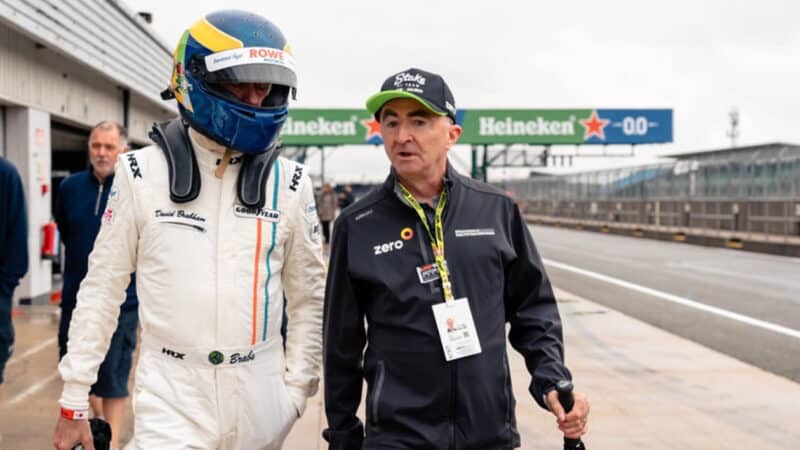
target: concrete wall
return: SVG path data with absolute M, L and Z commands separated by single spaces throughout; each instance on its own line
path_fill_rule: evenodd
M 27 274 L 21 281 L 15 292 L 15 298 L 31 299 L 49 294 L 51 289 L 51 261 L 42 259 L 40 253 L 42 242 L 42 226 L 51 219 L 51 211 L 50 207 L 52 199 L 50 138 L 50 117 L 48 113 L 30 108 L 20 107 L 5 107 L 6 127 L 6 156 L 16 166 L 21 176 L 25 192 L 28 215 L 28 241 L 29 269 Z

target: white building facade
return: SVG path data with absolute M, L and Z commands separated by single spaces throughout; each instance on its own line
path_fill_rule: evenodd
M 130 144 L 134 147 L 149 145 L 148 132 L 154 122 L 166 120 L 176 115 L 175 104 L 161 100 L 159 94 L 168 84 L 171 73 L 172 49 L 158 38 L 145 20 L 117 0 L 0 0 L 0 154 L 18 167 L 25 189 L 29 228 L 29 271 L 15 292 L 15 298 L 30 301 L 47 298 L 52 290 L 52 262 L 41 255 L 42 229 L 52 218 L 52 205 L 61 179 L 71 173 L 88 167 L 87 142 L 90 128 L 104 120 L 115 120 L 128 128 Z

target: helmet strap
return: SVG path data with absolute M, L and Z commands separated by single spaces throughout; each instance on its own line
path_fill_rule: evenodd
M 224 155 L 220 163 L 215 171 L 215 176 L 220 180 L 223 176 L 224 172 L 226 169 L 232 156 L 233 152 L 230 148 L 226 148 Z

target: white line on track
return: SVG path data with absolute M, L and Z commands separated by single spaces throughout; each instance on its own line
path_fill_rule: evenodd
M 45 387 L 51 382 L 59 377 L 59 372 L 55 370 L 52 374 L 27 388 L 27 389 L 21 392 L 8 400 L 7 405 L 13 405 L 21 402 L 37 393 Z
M 795 338 L 800 339 L 800 331 L 733 312 L 667 293 L 612 277 L 548 259 L 543 259 L 545 264 L 553 267 L 571 272 L 608 283 L 616 285 L 664 300 L 703 311 L 746 324 Z
M 6 366 L 9 367 L 13 365 L 26 360 L 32 355 L 48 347 L 56 344 L 57 337 L 53 337 L 48 339 L 29 349 L 22 354 L 18 354 L 14 353 Z

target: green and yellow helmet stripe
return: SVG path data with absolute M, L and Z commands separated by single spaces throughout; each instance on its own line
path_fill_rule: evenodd
M 176 48 L 174 55 L 175 62 L 183 62 L 185 56 L 186 44 L 189 37 L 189 32 L 187 29 L 182 35 Z
M 188 30 L 192 37 L 199 43 L 214 53 L 231 49 L 244 47 L 242 41 L 226 33 L 213 25 L 205 17 L 196 23 Z
M 189 38 L 189 32 L 188 30 L 183 33 L 174 52 L 174 60 L 173 71 L 170 86 L 172 92 L 178 102 L 191 111 L 193 109 L 188 96 L 184 96 L 184 87 L 186 86 L 185 73 L 185 67 L 183 67 L 185 55 L 186 45 Z

